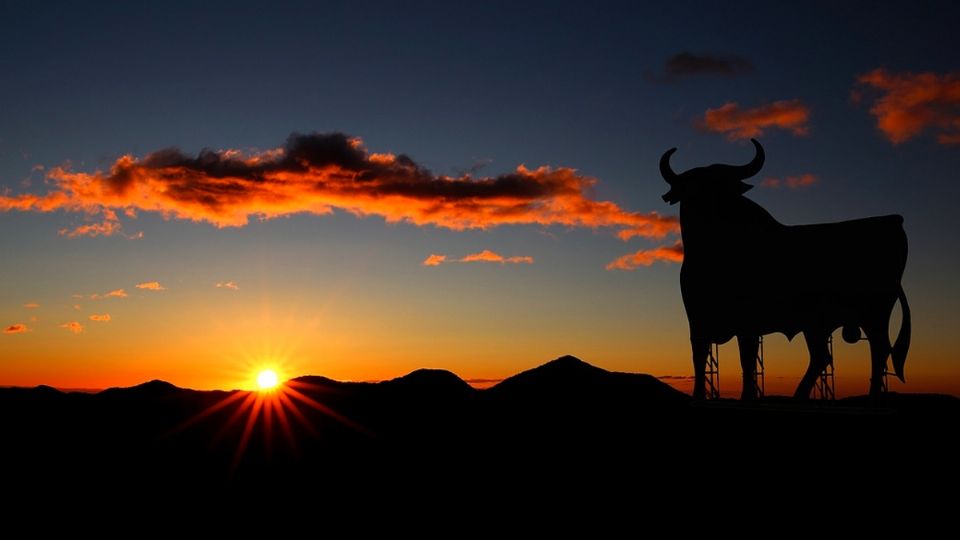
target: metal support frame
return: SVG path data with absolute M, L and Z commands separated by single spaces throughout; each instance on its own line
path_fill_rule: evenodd
M 763 338 L 762 334 L 759 338 L 754 376 L 754 387 L 757 398 L 763 398 L 765 394 L 764 351 Z
M 831 334 L 827 341 L 827 348 L 828 352 L 827 361 L 814 386 L 812 393 L 812 398 L 826 401 L 832 401 L 836 399 L 834 369 L 835 371 L 833 345 L 833 338 Z M 884 378 L 884 385 L 887 383 Z
M 720 395 L 719 351 L 719 344 L 711 343 L 709 347 L 705 371 L 706 387 L 706 399 L 719 399 Z

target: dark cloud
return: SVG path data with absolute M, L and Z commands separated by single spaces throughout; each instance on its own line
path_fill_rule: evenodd
M 653 78 L 661 82 L 675 82 L 682 79 L 700 76 L 715 76 L 732 77 L 744 75 L 753 71 L 753 65 L 748 59 L 735 55 L 719 55 L 708 53 L 698 54 L 685 51 L 668 58 L 664 66 L 663 73 Z
M 513 172 L 492 177 L 436 175 L 404 155 L 368 152 L 361 140 L 341 133 L 304 135 L 293 133 L 282 148 L 253 153 L 230 150 L 203 150 L 193 158 L 174 148 L 162 149 L 139 159 L 127 154 L 114 161 L 109 172 L 74 172 L 64 167 L 51 168 L 46 175 L 54 189 L 43 195 L 30 194 L 12 195 L 0 194 L 0 212 L 12 210 L 44 212 L 63 210 L 102 220 L 62 232 L 66 236 L 121 234 L 120 215 L 133 219 L 141 212 L 155 212 L 167 218 L 206 222 L 218 227 L 244 227 L 251 218 L 265 219 L 302 213 L 325 215 L 340 209 L 358 216 L 379 215 L 389 222 L 403 222 L 460 230 L 524 224 L 616 229 L 623 239 L 638 235 L 654 239 L 678 232 L 677 218 L 625 210 L 612 202 L 592 199 L 589 194 L 597 180 L 566 167 L 529 169 L 521 165 Z

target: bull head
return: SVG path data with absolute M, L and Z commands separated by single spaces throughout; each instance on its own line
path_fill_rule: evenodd
M 765 157 L 764 150 L 757 140 L 751 139 L 756 151 L 755 156 L 749 164 L 738 166 L 722 164 L 715 164 L 708 166 L 691 169 L 680 174 L 675 173 L 670 166 L 670 158 L 677 148 L 673 148 L 664 153 L 660 161 L 660 171 L 665 181 L 670 185 L 671 189 L 662 197 L 664 201 L 672 205 L 686 198 L 700 195 L 713 196 L 725 194 L 731 194 L 740 195 L 754 187 L 742 181 L 755 175 L 761 170 Z

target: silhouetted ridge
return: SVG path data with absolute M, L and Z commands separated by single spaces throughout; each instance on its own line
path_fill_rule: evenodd
M 685 401 L 687 396 L 668 385 L 649 375 L 611 372 L 587 363 L 573 356 L 566 355 L 535 368 L 522 372 L 499 383 L 489 390 L 492 395 L 522 398 L 578 398 L 595 393 L 599 399 L 627 399 L 646 400 Z
M 115 387 L 109 388 L 97 394 L 101 396 L 132 395 L 151 397 L 159 397 L 181 392 L 182 389 L 168 382 L 157 379 L 131 387 Z
M 458 376 L 450 371 L 438 369 L 418 369 L 404 376 L 380 383 L 379 386 L 396 389 L 405 391 L 452 395 L 468 395 L 477 391 Z

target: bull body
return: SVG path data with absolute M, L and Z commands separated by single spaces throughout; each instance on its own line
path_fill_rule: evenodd
M 758 153 L 753 163 L 741 167 L 718 165 L 693 169 L 677 176 L 669 167 L 670 150 L 661 161 L 661 172 L 673 189 L 663 197 L 669 203 L 679 202 L 684 261 L 681 270 L 681 291 L 689 323 L 695 374 L 694 397 L 703 398 L 705 393 L 704 367 L 711 343 L 724 343 L 736 336 L 739 344 L 744 381 L 742 399 L 753 398 L 756 349 L 759 336 L 779 332 L 791 339 L 802 331 L 810 353 L 810 364 L 794 395 L 805 399 L 828 361 L 827 338 L 841 326 L 845 340 L 858 340 L 861 328 L 870 344 L 872 361 L 871 394 L 880 393 L 888 357 L 893 356 L 894 371 L 901 380 L 910 336 L 910 313 L 900 282 L 907 258 L 907 241 L 900 215 L 882 216 L 835 223 L 789 226 L 780 223 L 765 210 L 742 194 L 751 187 L 741 181 L 759 171 L 764 155 L 761 145 L 753 141 Z M 887 329 L 894 304 L 900 299 L 904 320 L 895 346 L 891 347 Z

